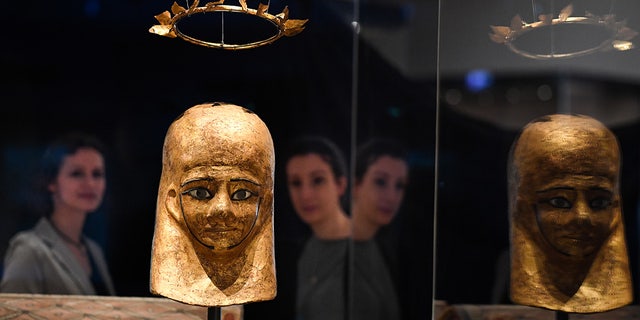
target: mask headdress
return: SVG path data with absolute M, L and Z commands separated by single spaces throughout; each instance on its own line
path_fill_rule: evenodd
M 509 200 L 511 244 L 511 300 L 516 303 L 566 312 L 583 313 L 602 312 L 629 304 L 632 300 L 632 286 L 624 230 L 619 182 L 621 163 L 620 149 L 615 135 L 601 123 L 588 116 L 557 114 L 542 117 L 530 122 L 522 131 L 512 146 L 509 163 Z
M 232 104 L 214 103 L 194 106 L 174 121 L 168 129 L 163 146 L 163 162 L 156 208 L 156 219 L 152 250 L 150 289 L 152 293 L 190 304 L 212 307 L 241 304 L 274 299 L 276 292 L 275 263 L 273 245 L 273 195 L 275 156 L 272 138 L 264 122 L 252 111 Z

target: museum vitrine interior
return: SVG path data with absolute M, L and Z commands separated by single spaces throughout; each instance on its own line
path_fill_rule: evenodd
M 520 130 L 530 121 L 543 115 L 558 113 L 584 114 L 597 119 L 610 128 L 618 137 L 622 153 L 621 197 L 633 289 L 637 297 L 638 241 L 638 161 L 639 111 L 637 60 L 638 3 L 630 1 L 442 1 L 440 11 L 439 72 L 438 171 L 436 243 L 434 297 L 450 304 L 514 304 L 509 296 L 510 266 L 510 220 L 508 199 L 507 168 L 509 151 Z
M 274 15 L 288 9 L 289 19 L 308 19 L 302 31 L 261 46 L 231 50 L 201 46 L 179 38 L 163 37 L 148 31 L 159 22 L 153 17 L 172 8 L 173 1 L 149 0 L 86 0 L 61 3 L 38 1 L 26 3 L 5 19 L 11 27 L 2 50 L 4 107 L 1 112 L 2 222 L 0 226 L 0 253 L 3 257 L 11 235 L 30 226 L 38 219 L 29 210 L 29 179 L 45 143 L 61 132 L 80 130 L 96 133 L 110 147 L 107 202 L 91 216 L 86 232 L 104 246 L 119 296 L 127 297 L 153 297 L 149 291 L 149 268 L 164 136 L 170 123 L 184 110 L 199 103 L 221 101 L 242 105 L 256 112 L 267 125 L 274 139 L 276 155 L 274 230 L 278 288 L 275 300 L 244 304 L 244 319 L 259 319 L 270 313 L 274 318 L 295 318 L 296 266 L 300 243 L 310 236 L 311 229 L 298 218 L 289 199 L 282 152 L 294 137 L 316 133 L 331 138 L 343 151 L 353 171 L 356 149 L 369 138 L 383 136 L 400 139 L 408 147 L 410 170 L 402 207 L 391 223 L 380 230 L 377 238 L 394 277 L 402 319 L 431 319 L 436 300 L 451 305 L 511 304 L 507 294 L 509 234 L 506 167 L 509 148 L 521 127 L 538 116 L 553 113 L 584 113 L 601 121 L 618 136 L 623 156 L 621 188 L 629 258 L 636 291 L 638 262 L 638 201 L 640 114 L 638 55 L 635 31 L 640 30 L 640 5 L 632 0 L 516 0 L 316 0 L 224 1 L 227 5 L 247 4 L 250 9 L 266 4 Z M 262 37 L 269 23 L 250 23 L 232 14 L 226 14 L 227 37 Z M 206 16 L 183 22 L 187 31 L 220 33 Z M 539 22 L 544 15 L 557 22 L 557 30 L 542 24 L 525 32 L 516 27 Z M 350 303 L 356 307 L 364 298 L 350 295 Z M 518 38 L 504 40 L 511 31 L 518 31 Z M 561 18 L 562 11 L 570 5 L 573 11 Z M 177 1 L 184 9 L 195 3 Z

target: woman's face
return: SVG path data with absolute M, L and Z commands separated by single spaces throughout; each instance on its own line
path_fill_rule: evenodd
M 361 180 L 356 185 L 354 189 L 354 200 L 358 210 L 354 213 L 362 215 L 360 221 L 366 220 L 370 225 L 383 226 L 390 223 L 397 213 L 402 203 L 408 178 L 408 166 L 406 162 L 401 159 L 395 158 L 388 156 L 381 156 L 368 167 Z
M 291 201 L 296 212 L 303 221 L 308 224 L 316 224 L 332 218 L 332 215 L 340 210 L 340 198 L 344 193 L 346 189 L 346 177 L 336 180 L 329 164 L 325 161 L 317 154 L 308 154 L 306 155 L 294 156 L 289 159 L 286 165 L 287 184 Z
M 102 201 L 106 187 L 106 181 L 104 160 L 102 155 L 94 149 L 90 148 L 80 148 L 76 153 L 69 155 L 64 158 L 56 179 L 49 185 L 49 189 L 52 193 L 54 206 L 54 209 L 63 208 L 84 212 L 90 212 L 94 211 L 98 208 Z

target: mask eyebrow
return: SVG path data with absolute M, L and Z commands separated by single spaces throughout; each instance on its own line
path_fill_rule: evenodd
M 576 190 L 576 188 L 574 187 L 563 186 L 559 187 L 554 187 L 546 189 L 534 191 L 537 193 L 544 193 L 548 192 L 561 190 L 570 191 Z M 587 188 L 587 190 L 592 191 L 599 191 L 613 194 L 612 190 L 606 187 L 594 186 Z
M 247 182 L 255 185 L 259 187 L 263 185 L 255 181 L 249 179 L 243 178 L 233 178 L 235 179 L 230 179 L 231 182 Z
M 535 191 L 537 194 L 549 192 L 562 190 L 567 191 L 572 191 L 576 189 L 573 187 L 562 186 L 560 187 L 554 187 Z
M 194 178 L 184 181 L 180 186 L 180 187 L 184 187 L 184 186 L 189 184 L 191 183 L 203 181 L 212 181 L 215 179 L 211 178 Z
M 195 178 L 184 181 L 179 187 L 183 187 L 191 183 L 205 181 L 209 182 L 212 181 L 217 180 L 214 178 L 205 177 L 201 178 Z M 234 178 L 229 180 L 231 182 L 245 182 L 250 183 L 256 186 L 260 187 L 263 185 L 259 183 L 250 179 L 244 178 Z

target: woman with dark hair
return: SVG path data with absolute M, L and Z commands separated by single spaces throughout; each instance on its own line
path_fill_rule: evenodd
M 83 234 L 84 225 L 88 214 L 98 209 L 102 203 L 106 188 L 105 150 L 101 142 L 94 137 L 78 133 L 70 133 L 52 142 L 45 151 L 36 183 L 36 196 L 44 197 L 39 203 L 42 216 L 32 229 L 20 232 L 12 238 L 5 256 L 3 277 L 0 283 L 0 292 L 11 293 L 97 295 L 116 295 L 103 251 L 98 243 Z
M 351 210 L 352 214 L 354 247 L 353 298 L 354 319 L 372 319 L 398 320 L 402 318 L 394 269 L 390 263 L 397 263 L 395 258 L 389 257 L 392 251 L 395 255 L 396 248 L 389 248 L 385 251 L 380 245 L 384 243 L 378 236 L 379 231 L 390 224 L 397 215 L 402 205 L 409 178 L 409 169 L 408 152 L 400 141 L 390 138 L 376 137 L 367 141 L 357 148 Z
M 355 175 L 352 209 L 354 224 L 354 240 L 369 240 L 373 238 L 381 227 L 388 225 L 397 214 L 402 204 L 406 187 L 409 177 L 408 153 L 402 143 L 390 138 L 372 138 L 358 148 L 356 156 Z
M 311 320 L 318 319 L 343 319 L 347 312 L 347 258 L 349 241 L 351 234 L 351 221 L 344 207 L 344 200 L 347 188 L 347 170 L 342 152 L 333 141 L 321 136 L 305 136 L 294 140 L 289 147 L 286 157 L 286 178 L 290 200 L 299 218 L 310 227 L 312 234 L 305 243 L 297 265 L 297 282 L 296 307 L 297 319 Z

